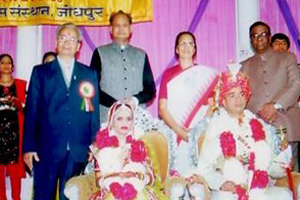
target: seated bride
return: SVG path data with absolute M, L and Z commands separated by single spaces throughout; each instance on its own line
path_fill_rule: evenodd
M 285 166 L 289 161 L 284 162 L 278 158 L 288 153 L 287 145 L 282 145 L 281 151 L 277 157 L 274 153 L 274 141 L 271 136 L 270 127 L 252 113 L 244 108 L 250 96 L 250 89 L 249 80 L 243 74 L 239 72 L 235 75 L 228 72 L 221 75 L 220 86 L 220 94 L 219 101 L 222 108 L 211 119 L 207 129 L 199 158 L 198 167 L 198 172 L 204 177 L 212 192 L 212 200 L 265 200 L 282 199 L 287 200 L 292 199 L 291 193 L 287 188 L 274 187 L 274 179 L 285 176 Z
M 154 183 L 155 176 L 153 173 L 152 163 L 147 154 L 147 150 L 143 141 L 139 140 L 135 134 L 134 125 L 134 113 L 132 107 L 128 104 L 117 102 L 110 109 L 107 126 L 100 130 L 97 135 L 95 141 L 90 148 L 95 160 L 96 181 L 100 189 L 89 199 L 93 200 L 116 199 L 129 200 L 133 199 L 146 200 L 164 199 L 163 195 L 159 190 L 155 188 Z

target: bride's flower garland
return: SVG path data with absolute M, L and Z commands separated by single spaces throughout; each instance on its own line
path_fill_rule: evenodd
M 126 183 L 122 186 L 120 183 L 116 182 L 112 182 L 109 186 L 110 191 L 112 194 L 116 199 L 125 200 L 130 200 L 135 199 L 137 195 L 137 191 L 132 184 L 128 183 Z M 146 161 L 147 154 L 145 146 L 143 142 L 144 141 L 133 139 L 132 135 L 128 135 L 126 138 L 126 143 L 130 145 L 130 157 L 131 161 L 139 163 L 142 163 Z M 108 128 L 102 130 L 97 134 L 94 146 L 95 145 L 98 151 L 105 148 L 115 148 L 119 147 L 119 142 L 117 136 L 113 135 L 111 136 L 110 137 Z M 104 161 L 107 162 L 109 161 Z
M 146 154 L 146 149 L 144 144 L 143 141 L 133 139 L 132 135 L 128 135 L 126 138 L 126 143 L 130 144 L 131 146 L 131 148 L 130 157 L 133 162 L 143 162 L 146 160 L 147 152 Z M 109 132 L 107 127 L 106 129 L 100 131 L 97 135 L 95 144 L 98 149 L 99 150 L 100 150 L 106 147 L 115 147 L 115 148 L 119 147 L 119 142 L 116 136 L 115 135 L 111 136 L 109 136 Z
M 248 162 L 240 161 L 241 165 L 248 165 L 246 170 L 252 171 L 253 176 L 248 177 L 251 179 L 250 186 L 250 190 L 255 189 L 264 189 L 268 187 L 269 181 L 269 177 L 267 172 L 267 168 L 269 163 L 268 155 L 265 159 L 263 159 L 262 151 L 264 154 L 264 149 L 269 149 L 268 145 L 266 141 L 266 137 L 265 132 L 261 123 L 253 114 L 248 111 L 245 111 L 244 123 L 249 123 L 251 129 L 253 142 L 249 141 L 251 138 L 247 139 L 249 143 L 238 136 L 237 139 L 241 141 L 249 150 L 248 155 Z M 224 130 L 219 137 L 221 149 L 225 159 L 234 158 L 237 156 L 237 152 L 236 139 L 231 131 L 235 129 L 229 128 Z M 238 184 L 236 187 L 236 191 L 238 196 L 238 200 L 249 200 L 249 192 L 245 186 Z M 246 124 L 241 124 L 241 126 L 247 125 L 246 126 L 244 131 L 249 131 L 249 126 Z M 241 133 L 234 133 L 237 134 L 243 134 Z M 232 122 L 228 124 L 232 124 Z

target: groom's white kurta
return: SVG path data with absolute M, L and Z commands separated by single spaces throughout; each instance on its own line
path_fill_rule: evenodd
M 275 157 L 274 148 L 275 143 L 271 134 L 270 127 L 263 122 L 262 120 L 258 119 L 263 126 L 266 136 L 265 140 L 257 142 L 253 139 L 251 127 L 249 123 L 251 119 L 257 119 L 250 111 L 246 110 L 244 112 L 244 117 L 240 123 L 238 119 L 230 117 L 224 109 L 221 109 L 219 113 L 213 116 L 205 134 L 205 137 L 199 158 L 198 171 L 206 180 L 209 186 L 212 190 L 212 199 L 227 200 L 238 200 L 237 195 L 229 192 L 224 192 L 220 190 L 221 186 L 227 181 L 231 181 L 236 184 L 240 184 L 247 188 L 250 200 L 260 200 L 283 199 L 287 200 L 291 199 L 291 196 L 287 190 L 273 186 L 272 178 L 276 178 L 284 176 L 284 171 L 278 162 L 274 162 Z M 253 172 L 248 169 L 248 163 L 250 152 L 254 152 L 255 156 L 255 168 L 267 172 L 271 180 L 266 188 L 262 189 L 250 189 Z M 236 157 L 225 158 L 223 155 L 220 143 L 220 135 L 226 131 L 230 131 L 235 139 L 236 147 Z M 241 159 L 246 162 L 240 162 Z

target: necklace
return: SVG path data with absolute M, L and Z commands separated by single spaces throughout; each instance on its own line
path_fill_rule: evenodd
M 8 78 L 0 78 L 0 85 L 7 87 L 12 85 L 14 81 L 14 79 L 12 78 L 6 79 Z

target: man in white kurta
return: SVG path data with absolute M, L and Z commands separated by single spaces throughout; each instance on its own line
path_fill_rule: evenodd
M 199 159 L 198 168 L 199 173 L 204 177 L 212 191 L 212 200 L 265 200 L 282 199 L 287 200 L 292 199 L 290 192 L 287 189 L 275 187 L 273 178 L 277 178 L 285 176 L 283 164 L 274 153 L 274 142 L 271 136 L 270 127 L 245 108 L 248 99 L 251 93 L 248 80 L 243 74 L 239 73 L 235 75 L 228 72 L 221 75 L 220 96 L 219 102 L 222 108 L 212 118 L 205 134 L 205 137 Z M 285 151 L 280 153 L 281 156 L 287 152 Z

